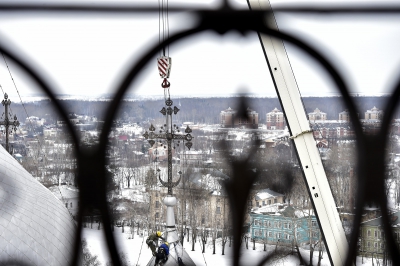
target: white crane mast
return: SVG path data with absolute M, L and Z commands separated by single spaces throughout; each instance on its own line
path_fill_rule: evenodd
M 281 102 L 300 162 L 306 181 L 312 202 L 315 207 L 316 215 L 325 238 L 330 260 L 333 265 L 344 265 L 347 255 L 348 245 L 343 228 L 329 184 L 325 173 L 319 153 L 302 104 L 301 98 L 289 60 L 282 40 L 270 37 L 264 34 L 259 34 L 260 41 L 279 97 Z M 249 7 L 253 10 L 272 10 L 268 0 L 248 0 Z M 269 27 L 279 30 L 273 15 L 270 15 L 267 22 Z

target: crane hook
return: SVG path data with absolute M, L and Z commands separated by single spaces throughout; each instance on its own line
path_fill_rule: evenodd
M 168 82 L 168 81 L 165 77 L 161 85 L 163 88 L 169 88 L 170 86 L 170 82 Z

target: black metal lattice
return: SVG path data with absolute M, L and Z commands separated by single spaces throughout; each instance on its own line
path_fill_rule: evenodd
M 106 112 L 105 123 L 97 146 L 89 149 L 80 147 L 78 137 L 63 108 L 55 96 L 54 91 L 41 73 L 19 54 L 10 49 L 4 39 L 0 39 L 0 51 L 18 65 L 32 78 L 51 100 L 62 118 L 66 123 L 76 148 L 76 152 L 80 198 L 80 209 L 77 217 L 79 229 L 76 236 L 74 252 L 74 266 L 78 261 L 81 238 L 81 231 L 83 227 L 82 214 L 85 209 L 91 207 L 99 209 L 103 218 L 104 228 L 109 251 L 114 265 L 121 265 L 116 246 L 111 229 L 111 221 L 106 198 L 106 149 L 109 133 L 120 103 L 128 89 L 143 68 L 164 47 L 204 31 L 213 31 L 221 35 L 229 31 L 236 31 L 242 34 L 251 31 L 262 33 L 281 39 L 296 46 L 313 58 L 329 73 L 342 96 L 350 115 L 357 139 L 357 159 L 358 163 L 357 174 L 358 188 L 353 232 L 351 236 L 348 255 L 346 265 L 351 265 L 355 260 L 361 215 L 364 204 L 368 201 L 375 201 L 380 205 L 386 238 L 386 248 L 391 258 L 393 265 L 400 265 L 400 254 L 394 239 L 389 219 L 386 198 L 384 190 L 385 162 L 385 149 L 391 121 L 399 100 L 400 92 L 400 79 L 397 83 L 390 98 L 387 103 L 380 132 L 376 135 L 370 136 L 364 135 L 357 113 L 355 104 L 349 93 L 349 89 L 333 65 L 321 54 L 309 44 L 289 34 L 271 29 L 264 23 L 266 16 L 272 15 L 267 11 L 255 11 L 233 10 L 225 0 L 220 8 L 215 10 L 190 10 L 175 8 L 170 8 L 169 12 L 190 12 L 199 18 L 199 23 L 191 29 L 173 35 L 165 41 L 150 48 L 147 53 L 143 54 L 137 64 L 129 66 L 127 73 L 119 82 L 112 100 Z M 232 209 L 233 217 L 234 254 L 233 265 L 239 265 L 240 253 L 239 251 L 243 220 L 250 188 L 255 179 L 255 174 L 248 170 L 248 159 L 243 161 L 232 161 L 231 166 L 234 174 L 226 187 L 231 205 L 236 207 Z M 110 5 L 97 7 L 82 5 L 52 5 L 0 4 L 0 12 L 12 12 L 18 14 L 26 12 L 71 13 L 80 13 L 84 15 L 91 13 L 126 13 L 131 14 L 159 12 L 156 8 L 142 8 L 120 5 L 116 6 Z M 278 9 L 274 12 L 307 14 L 312 13 L 325 14 L 329 13 L 352 14 L 358 13 L 365 14 L 380 14 L 387 13 L 400 14 L 400 8 L 387 7 L 350 8 L 330 8 L 293 7 Z M 28 265 L 22 261 L 15 262 L 3 261 L 1 265 Z M 259 265 L 266 263 L 271 257 L 267 256 Z M 241 178 L 246 175 L 247 179 Z

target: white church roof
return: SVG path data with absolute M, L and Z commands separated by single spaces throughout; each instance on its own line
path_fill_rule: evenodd
M 36 180 L 21 166 L 19 162 L 6 152 L 4 148 L 0 146 L 0 262 L 7 260 L 17 260 L 25 262 L 30 265 L 71 265 L 73 251 L 74 237 L 76 230 L 76 226 L 68 211 L 62 203 L 45 187 Z

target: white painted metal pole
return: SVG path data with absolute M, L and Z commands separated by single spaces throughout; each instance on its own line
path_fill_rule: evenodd
M 164 199 L 164 203 L 167 207 L 166 222 L 166 241 L 170 243 L 174 243 L 178 241 L 180 239 L 179 238 L 176 231 L 175 224 L 174 206 L 176 205 L 177 201 L 175 197 L 170 195 L 167 195 Z
M 306 180 L 311 199 L 315 208 L 317 217 L 325 238 L 329 256 L 333 265 L 344 265 L 347 255 L 348 245 L 343 228 L 325 172 L 322 163 L 317 147 L 304 110 L 300 95 L 283 42 L 279 39 L 273 38 L 263 34 L 259 34 L 260 39 L 274 83 L 284 110 L 292 136 Z M 253 10 L 272 10 L 268 0 L 248 0 L 249 7 Z M 269 27 L 279 30 L 273 15 L 268 18 L 267 23 Z

